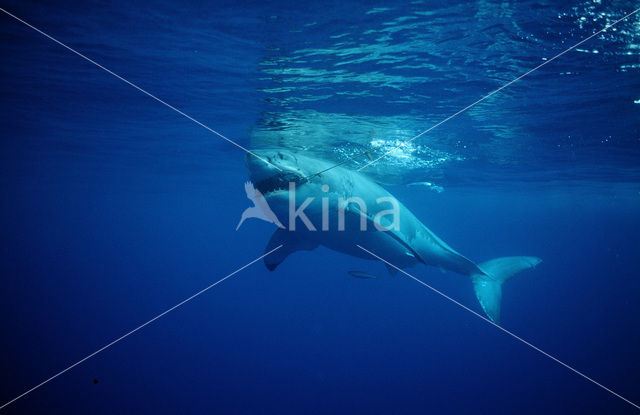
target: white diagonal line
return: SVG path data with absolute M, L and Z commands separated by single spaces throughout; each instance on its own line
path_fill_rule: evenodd
M 411 278 L 422 285 L 428 288 L 439 295 L 450 301 L 479 318 L 492 325 L 519 341 L 575 373 L 624 401 L 640 410 L 640 406 L 631 401 L 577 370 L 541 349 L 537 347 L 487 318 L 447 295 L 429 285 L 412 275 L 370 251 L 357 244 L 357 247 L 383 262 Z
M 284 246 L 280 245 L 257 258 L 196 293 L 161 313 L 99 349 L 61 371 L 21 394 L 11 400 L 0 406 L 0 410 L 51 381 L 75 367 L 94 356 L 122 340 L 158 319 L 193 299 L 246 268 Z
M 387 152 L 363 166 L 357 169 L 359 171 L 378 161 L 394 151 L 404 146 L 410 142 L 418 138 L 450 120 L 487 99 L 497 93 L 530 74 L 577 47 L 606 30 L 612 27 L 636 13 L 640 10 L 639 8 L 610 24 L 558 54 L 514 79 L 460 110 L 408 140 L 403 142 Z
M 142 88 L 132 82 L 117 74 L 81 53 L 62 42 L 25 21 L 4 9 L 0 8 L 1 11 L 63 47 L 103 70 L 113 76 L 129 85 L 153 99 L 174 111 L 193 122 L 218 136 L 249 154 L 272 166 L 281 171 L 279 167 L 262 158 L 251 151 L 220 133 L 166 102 Z

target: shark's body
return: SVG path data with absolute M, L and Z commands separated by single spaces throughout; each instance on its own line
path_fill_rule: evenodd
M 250 177 L 258 190 L 263 194 L 269 205 L 286 228 L 277 229 L 271 238 L 266 250 L 282 245 L 280 249 L 265 258 L 265 264 L 272 271 L 289 255 L 297 250 L 311 250 L 320 245 L 354 256 L 369 259 L 374 258 L 356 245 L 361 245 L 398 267 L 403 268 L 421 263 L 456 272 L 471 277 L 476 294 L 485 312 L 495 322 L 499 321 L 501 290 L 502 283 L 518 272 L 536 266 L 541 260 L 535 257 L 508 257 L 496 259 L 477 265 L 457 252 L 432 232 L 408 209 L 383 188 L 361 173 L 340 167 L 331 168 L 331 163 L 284 150 L 256 150 L 255 153 L 273 165 L 268 164 L 252 156 L 248 156 L 247 161 Z M 289 223 L 290 213 L 303 206 L 309 198 L 313 198 L 302 210 L 315 230 L 309 230 L 300 216 Z M 395 201 L 399 215 L 395 227 L 391 227 L 392 216 L 383 214 L 393 206 L 389 200 Z M 366 211 L 356 203 L 340 203 L 352 197 L 359 197 L 365 202 Z M 290 184 L 295 182 L 295 206 L 291 210 Z M 340 206 L 343 210 L 343 230 L 339 230 Z M 367 230 L 361 230 L 363 221 L 367 222 Z M 383 226 L 391 230 L 378 230 Z

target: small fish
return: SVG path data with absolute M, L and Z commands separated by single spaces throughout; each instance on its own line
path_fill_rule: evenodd
M 441 186 L 435 185 L 434 183 L 428 182 L 415 182 L 413 183 L 409 183 L 408 186 L 424 186 L 438 193 L 442 193 L 445 189 Z
M 367 279 L 377 279 L 378 277 L 374 275 L 369 274 L 364 272 L 352 270 L 351 270 L 347 272 L 349 273 L 348 274 L 356 278 Z

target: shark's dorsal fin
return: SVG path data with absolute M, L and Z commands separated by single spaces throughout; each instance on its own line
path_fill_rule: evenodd
M 264 263 L 271 272 L 291 254 L 300 250 L 307 250 L 309 251 L 314 249 L 319 245 L 316 243 L 311 241 L 309 238 L 301 237 L 299 233 L 304 231 L 291 231 L 280 228 L 275 230 L 268 243 L 265 249 L 265 252 L 269 252 L 277 247 L 281 245 L 282 247 L 264 258 Z

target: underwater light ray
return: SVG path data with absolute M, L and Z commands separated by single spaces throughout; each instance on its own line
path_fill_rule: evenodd
M 527 76 L 586 42 L 596 36 L 630 17 L 640 11 L 640 8 L 638 8 L 589 36 L 528 71 L 481 98 L 470 104 L 412 138 L 405 141 L 359 168 L 356 170 L 361 171 L 367 167 L 406 145 L 441 125 L 463 113 L 501 91 L 521 79 Z M 366 156 L 371 152 L 367 150 L 337 164 L 336 165 L 315 174 L 320 174 L 331 169 L 345 164 L 350 161 L 355 161 L 356 157 Z

